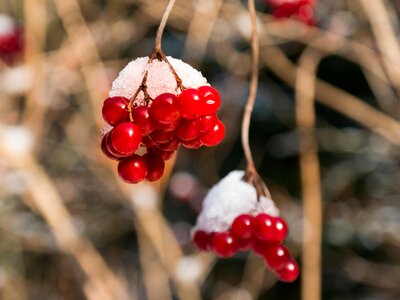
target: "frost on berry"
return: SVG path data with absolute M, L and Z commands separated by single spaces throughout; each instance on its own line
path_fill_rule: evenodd
M 199 230 L 203 230 L 207 232 L 218 232 L 227 231 L 236 217 L 242 214 L 250 214 L 254 215 L 262 212 L 274 216 L 279 216 L 279 211 L 272 200 L 261 196 L 258 202 L 257 197 L 256 189 L 251 185 L 242 180 L 245 171 L 234 171 L 230 173 L 211 189 L 204 200 L 201 214 L 198 217 L 194 231 Z
M 109 97 L 118 96 L 123 96 L 129 99 L 133 96 L 138 87 L 141 83 L 145 72 L 148 71 L 147 84 L 147 89 L 150 97 L 154 99 L 159 95 L 165 93 L 171 93 L 176 94 L 177 82 L 168 65 L 162 61 L 154 60 L 148 64 L 149 57 L 141 57 L 132 61 L 121 71 L 119 75 L 114 81 L 111 89 L 109 93 Z M 182 80 L 183 86 L 187 87 L 196 88 L 204 85 L 208 85 L 206 78 L 198 71 L 189 65 L 178 59 L 167 56 L 168 60 Z M 143 93 L 139 93 L 139 94 L 135 101 L 135 104 L 139 104 L 143 101 L 144 97 Z

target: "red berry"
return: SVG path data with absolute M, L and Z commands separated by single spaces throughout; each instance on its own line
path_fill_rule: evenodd
M 218 256 L 226 258 L 231 257 L 236 254 L 237 250 L 237 246 L 235 241 L 233 237 L 230 233 L 226 232 L 218 232 L 216 233 L 215 233 L 212 239 L 211 245 L 213 250 Z
M 142 136 L 142 145 L 148 148 L 153 148 L 158 146 L 158 143 L 154 141 L 148 136 L 144 136 L 143 138 Z
M 125 156 L 129 156 L 135 152 L 138 148 L 141 142 L 142 138 L 140 128 L 136 125 L 130 122 L 125 122 L 116 126 L 111 132 L 111 142 L 116 151 L 117 151 Z
M 108 150 L 107 145 L 107 135 L 106 135 L 102 138 L 101 143 L 101 149 L 102 151 L 108 158 L 118 160 L 118 157 L 114 155 Z
M 130 183 L 137 183 L 141 181 L 146 177 L 147 171 L 147 164 L 144 158 L 136 154 L 128 158 L 121 160 L 118 165 L 118 173 L 119 175 L 125 182 Z
M 201 147 L 203 145 L 200 139 L 198 138 L 195 139 L 190 141 L 181 141 L 183 146 L 186 148 L 191 149 L 197 149 Z
M 270 216 L 267 214 L 262 213 L 262 214 L 257 215 L 255 219 L 255 235 L 258 239 L 270 242 L 272 241 L 275 235 L 275 222 L 274 218 Z
M 147 151 L 149 153 L 156 153 L 161 156 L 161 158 L 165 161 L 170 159 L 174 155 L 175 151 L 165 151 L 158 148 L 148 148 Z
M 255 238 L 252 241 L 252 248 L 256 254 L 263 256 L 266 251 L 272 244 L 266 241 Z
M 276 270 L 280 269 L 283 265 L 289 261 L 291 257 L 289 252 L 287 248 L 285 246 L 281 245 L 274 245 L 268 248 L 267 248 L 263 255 L 267 264 L 271 269 Z
M 168 132 L 175 131 L 177 129 L 181 122 L 181 119 L 179 119 L 175 121 L 174 122 L 169 124 L 165 124 L 157 122 L 156 125 L 156 129 L 161 131 Z
M 158 130 L 155 130 L 149 135 L 151 139 L 152 140 L 158 144 L 162 143 L 166 143 L 171 140 L 174 136 L 174 133 L 172 132 L 166 132 Z
M 288 233 L 288 227 L 284 219 L 280 217 L 276 217 L 275 219 L 274 217 L 274 235 L 272 239 L 272 242 L 277 243 L 279 243 L 285 239 Z
M 193 119 L 195 120 L 183 120 L 180 125 L 177 129 L 175 133 L 177 137 L 178 137 L 182 140 L 187 141 L 195 139 L 200 133 L 200 125 L 201 125 L 198 119 Z
M 200 250 L 206 251 L 209 249 L 210 243 L 210 235 L 206 232 L 202 230 L 198 230 L 194 233 L 193 237 L 193 241 Z
M 225 128 L 223 124 L 220 120 L 218 120 L 212 129 L 212 130 L 201 135 L 200 138 L 201 142 L 206 146 L 214 146 L 220 143 L 223 139 L 225 135 Z
M 299 274 L 299 267 L 296 261 L 292 259 L 291 259 L 285 263 L 278 271 L 277 269 L 277 274 L 280 280 L 286 282 L 292 282 L 296 280 Z
M 114 126 L 120 123 L 124 122 L 129 121 L 129 116 L 128 109 L 129 101 L 127 98 L 119 96 L 115 96 L 117 97 L 112 97 L 108 98 L 105 100 L 102 108 L 102 112 L 103 118 L 106 122 L 112 126 Z
M 124 157 L 124 155 L 117 151 L 112 144 L 111 139 L 111 132 L 108 132 L 104 137 L 105 141 L 105 145 L 109 153 L 115 157 L 119 159 Z
M 132 114 L 133 122 L 140 127 L 143 136 L 145 136 L 149 134 L 153 131 L 154 131 L 156 124 L 154 120 L 151 117 L 149 113 L 149 107 L 147 106 L 138 106 L 132 110 Z
M 248 251 L 252 249 L 252 247 L 253 239 L 239 239 L 235 237 L 236 245 L 237 243 L 238 250 L 244 251 Z
M 210 114 L 215 113 L 218 109 L 220 105 L 220 96 L 219 94 L 213 87 L 209 86 L 202 86 L 198 88 L 198 90 L 203 97 L 205 101 L 204 108 L 203 107 L 204 113 L 205 114 Z
M 254 219 L 251 215 L 245 214 L 236 217 L 231 226 L 231 233 L 237 238 L 245 240 L 247 239 L 251 239 L 253 235 L 254 229 Z
M 149 112 L 152 118 L 161 123 L 168 124 L 173 123 L 180 118 L 181 114 L 178 98 L 174 95 L 170 93 L 163 93 L 156 97 L 153 101 L 150 107 Z
M 214 114 L 216 113 L 200 117 L 200 131 L 203 132 L 207 132 L 212 130 L 216 124 L 218 120 L 218 118 L 216 114 Z
M 180 145 L 180 141 L 174 136 L 171 140 L 165 143 L 162 143 L 158 144 L 158 148 L 165 151 L 173 151 L 177 150 Z
M 147 172 L 146 179 L 149 181 L 155 181 L 161 178 L 164 172 L 165 165 L 164 161 L 161 156 L 155 153 L 147 153 L 142 157 L 146 160 L 147 166 Z
M 179 96 L 179 101 L 181 109 L 182 117 L 188 119 L 194 119 L 199 117 L 204 114 L 204 106 L 205 104 L 204 99 L 197 89 L 190 88 L 183 91 L 182 92 Z

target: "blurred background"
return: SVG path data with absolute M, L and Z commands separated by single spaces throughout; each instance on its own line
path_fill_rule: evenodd
M 105 158 L 100 149 L 101 105 L 118 73 L 131 59 L 150 54 L 156 31 L 167 1 L 115 0 L 0 0 L 0 299 L 148 299 L 152 300 L 175 299 L 300 299 L 301 279 L 291 284 L 278 282 L 260 258 L 242 253 L 231 259 L 218 260 L 211 254 L 198 252 L 190 240 L 190 232 L 208 189 L 231 170 L 245 168 L 240 139 L 240 120 L 248 92 L 248 80 L 251 66 L 250 25 L 246 2 L 237 0 L 177 0 L 163 37 L 163 49 L 166 54 L 182 59 L 201 71 L 222 96 L 223 103 L 219 115 L 227 127 L 226 139 L 218 147 L 193 150 L 181 149 L 162 180 L 156 184 L 126 185 L 116 177 L 116 164 Z M 318 148 L 320 179 L 313 182 L 322 191 L 322 299 L 400 299 L 400 209 L 399 202 L 400 90 L 399 1 L 367 0 L 308 1 L 311 6 L 306 18 L 280 16 L 269 1 L 256 0 L 260 40 L 260 78 L 256 105 L 251 124 L 250 140 L 257 167 L 291 228 L 287 246 L 301 263 L 303 233 L 303 211 L 302 190 L 307 189 L 301 179 L 299 138 L 296 105 L 303 95 L 315 91 L 316 113 L 315 135 Z M 305 69 L 308 75 L 300 76 Z

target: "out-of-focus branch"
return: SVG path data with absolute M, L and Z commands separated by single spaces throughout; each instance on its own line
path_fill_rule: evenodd
M 89 299 L 128 299 L 126 288 L 122 282 L 108 267 L 101 256 L 96 250 L 91 243 L 79 234 L 74 224 L 71 216 L 66 209 L 55 187 L 43 168 L 39 165 L 30 153 L 15 155 L 1 143 L 0 150 L 0 155 L 13 167 L 21 172 L 29 190 L 34 207 L 43 217 L 49 225 L 59 247 L 65 252 L 74 257 L 87 277 L 89 283 L 84 289 L 92 292 L 88 295 Z M 97 298 L 92 298 L 95 293 Z
M 101 101 L 98 99 L 102 99 L 107 92 L 109 87 L 109 83 L 105 69 L 95 42 L 82 14 L 79 4 L 77 0 L 71 0 L 67 1 L 61 0 L 52 0 L 59 16 L 67 33 L 69 41 L 75 46 L 72 55 L 75 55 L 81 69 L 93 107 L 93 111 L 96 112 L 100 110 Z M 93 113 L 93 117 L 96 121 L 97 126 L 100 128 L 103 121 L 100 114 Z M 83 43 L 74 43 L 78 40 L 83 40 Z
M 321 185 L 318 152 L 318 146 L 315 135 L 315 125 L 316 121 L 315 110 L 315 91 L 316 73 L 321 57 L 317 51 L 307 48 L 300 57 L 296 74 L 295 92 L 296 98 L 296 121 L 300 136 L 300 167 L 303 207 L 303 233 L 302 256 L 302 299 L 306 300 L 310 299 L 317 300 L 321 298 L 321 250 L 322 228 L 322 210 Z
M 390 17 L 386 8 L 383 0 L 377 0 L 373 1 L 365 0 L 359 0 L 359 1 L 365 12 L 371 24 L 372 28 L 378 47 L 380 51 L 386 59 L 382 61 L 390 79 L 398 91 L 400 90 L 400 72 L 398 68 L 400 65 L 400 46 L 394 30 L 390 22 Z
M 183 54 L 183 59 L 186 59 L 190 57 L 197 62 L 201 61 L 201 60 L 205 54 L 210 37 L 215 23 L 217 19 L 219 13 L 222 6 L 223 0 L 209 1 L 205 9 L 203 2 L 199 1 L 195 2 L 195 11 L 190 24 L 188 31 Z M 194 55 L 190 53 L 194 51 Z
M 43 93 L 44 87 L 43 88 L 45 74 L 44 70 L 43 57 L 45 43 L 46 39 L 47 22 L 47 2 L 43 0 L 24 0 L 24 19 L 25 23 L 24 44 L 25 65 L 32 77 L 32 84 L 28 89 L 25 100 L 25 109 L 23 119 L 23 123 L 30 128 L 34 135 L 37 136 L 42 129 L 44 116 L 47 109 L 47 107 L 42 101 L 38 101 L 41 93 Z
M 400 123 L 394 119 L 375 109 L 360 99 L 322 80 L 316 80 L 316 100 L 325 105 L 356 121 L 376 133 L 382 136 L 395 145 L 400 146 Z M 264 63 L 271 68 L 274 73 L 289 85 L 294 86 L 296 78 L 295 72 L 296 68 L 294 64 L 284 55 L 282 51 L 275 47 L 271 46 L 263 49 L 262 56 Z M 272 57 L 275 59 L 270 59 Z

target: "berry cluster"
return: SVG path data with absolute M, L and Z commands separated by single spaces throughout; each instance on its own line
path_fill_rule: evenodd
M 220 97 L 217 91 L 210 86 L 202 86 L 196 89 L 192 88 L 184 89 L 178 96 L 171 93 L 162 93 L 153 100 L 146 101 L 143 105 L 132 106 L 127 98 L 119 96 L 107 98 L 104 102 L 102 112 L 104 120 L 113 127 L 102 139 L 101 148 L 106 156 L 119 161 L 118 166 L 118 174 L 125 181 L 129 183 L 137 183 L 145 179 L 149 181 L 157 181 L 163 174 L 166 160 L 171 158 L 180 145 L 190 149 L 196 149 L 202 146 L 214 146 L 221 142 L 225 134 L 225 128 L 222 122 L 217 117 L 216 112 L 220 105 Z M 141 156 L 138 152 L 139 147 L 143 147 L 145 154 Z
M 268 0 L 266 1 L 272 8 L 272 13 L 275 17 L 279 19 L 290 18 L 296 19 L 306 24 L 311 25 L 315 23 L 314 17 L 315 13 L 316 0 Z
M 291 258 L 289 251 L 282 243 L 286 237 L 288 232 L 288 227 L 283 218 L 271 216 L 265 213 L 261 213 L 254 216 L 247 214 L 242 214 L 236 217 L 232 223 L 228 231 L 220 232 L 207 232 L 203 230 L 198 230 L 194 233 L 193 238 L 194 242 L 199 249 L 208 251 L 212 251 L 217 255 L 224 258 L 232 257 L 239 251 L 251 251 L 263 257 L 268 267 L 275 272 L 281 281 L 292 282 L 298 277 L 299 271 L 299 267 L 295 260 Z

